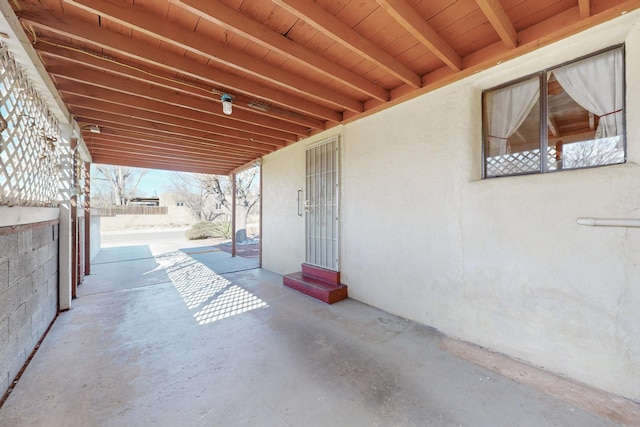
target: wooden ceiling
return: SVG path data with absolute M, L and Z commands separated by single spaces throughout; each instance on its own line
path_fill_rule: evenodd
M 640 0 L 279 0 L 9 0 L 67 107 L 83 130 L 83 136 L 95 163 L 217 174 L 227 174 L 269 153 L 321 131 L 402 102 L 640 7 Z M 233 114 L 222 114 L 221 94 L 233 96 Z

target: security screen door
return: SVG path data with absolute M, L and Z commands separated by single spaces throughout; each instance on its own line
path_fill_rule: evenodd
M 338 137 L 331 139 L 307 148 L 306 153 L 306 201 L 305 205 L 306 217 L 305 233 L 306 247 L 306 263 L 337 271 L 339 270 L 338 226 L 338 148 Z

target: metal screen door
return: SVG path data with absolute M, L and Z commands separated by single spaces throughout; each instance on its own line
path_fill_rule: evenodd
M 307 148 L 306 153 L 306 201 L 305 205 L 306 217 L 305 233 L 306 247 L 306 262 L 313 265 L 339 271 L 338 222 L 338 137 Z

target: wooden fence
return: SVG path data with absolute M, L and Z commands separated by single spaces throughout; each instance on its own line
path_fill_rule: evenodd
M 168 207 L 164 206 L 147 206 L 133 205 L 131 206 L 114 206 L 98 208 L 92 208 L 92 216 L 111 217 L 118 215 L 164 215 L 168 214 Z

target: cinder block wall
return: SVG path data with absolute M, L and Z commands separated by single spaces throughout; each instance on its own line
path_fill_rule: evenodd
M 56 315 L 58 308 L 58 233 L 59 227 L 57 221 L 6 227 L 0 227 L 0 397 L 4 394 Z

